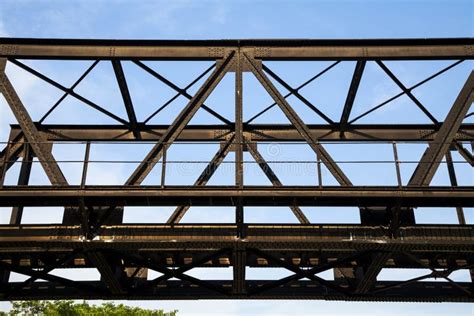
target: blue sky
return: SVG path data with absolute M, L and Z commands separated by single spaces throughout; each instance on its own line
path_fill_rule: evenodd
M 474 33 L 474 1 L 135 1 L 35 1 L 1 0 L 0 5 L 0 37 L 172 39 L 282 38 L 397 38 L 472 37 Z M 153 308 L 178 309 L 181 315 L 213 314 L 218 315 L 285 315 L 291 313 L 306 315 L 318 313 L 331 315 L 378 314 L 397 315 L 444 314 L 473 315 L 473 308 L 466 304 L 356 303 L 307 301 L 158 301 L 128 303 Z M 320 80 L 302 91 L 307 98 L 318 103 L 331 118 L 338 119 L 355 63 L 347 62 L 338 65 Z M 434 114 L 439 120 L 443 119 L 468 74 L 473 68 L 473 62 L 466 62 L 427 85 L 415 90 L 415 94 Z M 139 119 L 143 119 L 174 93 L 131 64 L 124 63 Z M 39 119 L 61 94 L 57 91 L 9 64 L 7 72 L 34 119 Z M 101 63 L 79 87 L 78 91 L 122 117 L 125 113 L 116 86 L 110 76 L 111 66 Z M 368 63 L 354 107 L 354 115 L 360 114 L 372 106 L 398 92 L 398 88 L 373 64 Z M 428 123 L 426 117 L 405 97 L 363 119 L 360 123 Z M 346 164 L 340 166 L 355 184 L 395 184 L 395 173 L 391 164 L 369 164 L 359 168 Z M 361 149 L 339 144 L 328 144 L 327 149 L 336 160 L 343 161 L 349 152 L 352 160 L 392 160 L 390 145 L 366 145 Z M 408 87 L 449 64 L 449 62 L 386 62 Z M 64 84 L 71 84 L 91 62 L 62 63 L 29 61 L 28 64 Z M 295 87 L 329 64 L 320 63 L 268 63 L 269 67 Z M 50 118 L 50 122 L 67 123 L 69 117 L 84 123 L 113 123 L 69 98 Z M 113 165 L 91 164 L 88 183 L 119 184 L 125 180 L 135 165 L 118 163 Z M 207 63 L 174 64 L 170 63 L 147 63 L 183 87 L 207 67 Z M 244 74 L 244 117 L 249 117 L 273 102 L 250 74 Z M 141 160 L 151 144 L 143 145 L 93 145 L 91 159 L 101 160 L 111 150 L 117 160 Z M 267 145 L 259 148 L 267 160 L 313 160 L 315 155 L 304 145 L 281 145 L 276 148 Z M 300 164 L 297 170 L 277 163 L 272 165 L 284 184 L 315 184 L 315 167 L 311 164 Z M 228 75 L 205 103 L 231 118 L 233 77 Z M 357 222 L 357 210 L 348 208 L 335 209 L 330 214 L 307 207 L 307 214 L 312 222 Z M 211 210 L 194 208 L 184 217 L 185 222 L 233 221 L 232 209 Z M 205 165 L 201 164 L 186 165 L 170 165 L 167 176 L 169 183 L 180 184 L 192 182 Z M 248 222 L 294 222 L 293 218 L 286 208 L 271 215 L 258 207 L 245 211 Z M 422 222 L 455 223 L 454 210 L 427 209 L 417 211 L 417 220 Z M 150 221 L 164 221 L 173 209 L 164 208 L 160 211 L 138 208 L 125 213 L 125 220 L 133 222 L 139 214 Z M 25 222 L 58 222 L 61 215 L 59 209 L 42 210 L 41 216 L 31 208 L 25 211 Z M 83 156 L 83 144 L 54 146 L 54 154 L 58 160 L 73 160 Z M 0 97 L 0 141 L 6 141 L 8 126 L 14 120 L 4 100 Z M 399 149 L 401 161 L 419 160 L 425 145 L 402 144 Z M 456 165 L 460 185 L 474 185 L 473 169 L 461 163 Z M 210 184 L 226 184 L 233 180 L 233 168 L 229 163 L 218 171 Z M 245 184 L 269 184 L 254 165 L 248 164 L 246 171 Z M 179 98 L 174 106 L 157 117 L 151 123 L 167 123 L 187 101 Z M 70 183 L 78 183 L 81 171 L 80 165 L 61 163 L 63 170 Z M 318 118 L 303 108 L 294 97 L 288 99 L 306 123 L 318 123 Z M 207 144 L 205 150 L 189 147 L 195 160 L 207 160 L 215 153 L 216 146 Z M 260 123 L 270 122 L 285 123 L 287 119 L 276 109 L 260 119 Z M 182 147 L 176 146 L 170 150 L 168 159 L 181 160 L 189 158 Z M 35 166 L 31 182 L 39 184 L 48 183 L 41 169 Z M 446 169 L 441 168 L 432 183 L 440 185 L 448 183 Z M 403 181 L 407 181 L 416 165 L 405 162 L 402 166 Z M 193 124 L 215 123 L 205 113 L 198 112 Z M 159 167 L 146 179 L 149 184 L 160 181 Z M 7 174 L 7 183 L 14 183 L 18 166 Z M 95 273 L 83 271 L 81 275 L 63 274 L 75 278 L 88 278 Z M 230 275 L 230 269 L 211 272 L 224 278 Z M 470 223 L 474 223 L 474 210 L 468 209 L 465 214 Z M 0 211 L 0 222 L 5 222 L 9 215 L 6 209 Z M 326 170 L 323 175 L 326 184 L 335 182 Z M 195 271 L 197 276 L 209 277 L 209 271 Z M 255 278 L 263 276 L 255 271 L 249 271 L 249 276 Z M 275 277 L 280 271 L 274 270 L 267 277 Z M 453 158 L 458 161 L 463 160 L 454 153 Z M 396 277 L 398 273 L 394 272 L 387 277 Z M 229 155 L 227 161 L 232 162 L 233 156 Z

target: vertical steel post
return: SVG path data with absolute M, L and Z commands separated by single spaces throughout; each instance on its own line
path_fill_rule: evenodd
M 8 161 L 9 153 L 11 149 L 11 144 L 9 140 L 6 145 L 5 154 L 2 160 L 2 163 L 0 171 L 0 189 L 3 188 L 4 183 L 6 174 Z
M 243 91 L 242 72 L 242 56 L 239 47 L 235 60 L 235 139 L 234 137 L 235 145 L 235 183 L 238 190 L 243 189 L 244 178 L 243 163 L 243 150 L 244 146 L 243 127 L 243 99 L 242 95 Z M 234 294 L 241 294 L 245 292 L 245 279 L 246 257 L 245 247 L 244 249 L 240 243 L 236 243 L 233 253 L 233 290 Z M 240 238 L 245 238 L 244 215 L 244 210 L 242 198 L 237 198 L 236 215 L 237 237 Z
M 163 150 L 162 161 L 161 179 L 161 186 L 163 189 L 165 185 L 166 175 L 166 166 L 167 154 L 168 144 L 164 144 Z
M 31 173 L 32 164 L 33 158 L 33 154 L 30 146 L 28 143 L 24 143 L 23 146 L 24 147 L 23 152 L 23 156 L 21 164 L 21 167 L 18 179 L 18 185 L 28 185 Z M 22 206 L 16 206 L 12 208 L 10 220 L 10 225 L 20 225 L 24 207 Z
M 242 105 L 242 90 L 243 86 L 242 81 L 242 56 L 240 50 L 236 53 L 235 64 L 235 147 L 235 178 L 236 186 L 239 190 L 243 188 L 243 138 Z M 242 199 L 238 197 L 236 207 L 236 213 L 237 235 L 240 238 L 244 237 L 244 209 L 242 203 Z
M 92 237 L 90 233 L 90 227 L 89 221 L 90 215 L 89 208 L 85 205 L 83 197 L 79 202 L 79 212 L 78 217 L 80 218 L 83 232 L 85 237 L 89 239 Z M 90 143 L 88 140 L 86 143 L 84 158 L 83 167 L 80 186 L 81 189 L 84 189 L 86 184 L 88 167 L 90 152 Z
M 451 185 L 454 187 L 458 186 L 456 175 L 451 153 L 448 149 L 445 156 Z M 456 209 L 458 220 L 461 225 L 465 225 L 466 223 L 465 217 L 464 215 L 463 208 L 458 206 Z
M 318 184 L 319 188 L 322 188 L 323 184 L 322 173 L 321 160 L 319 155 L 317 154 L 316 153 L 317 164 L 318 180 Z
M 400 188 L 402 187 L 402 183 L 400 167 L 400 162 L 398 156 L 398 152 L 396 142 L 392 142 L 392 146 L 393 150 L 394 158 L 395 165 L 397 178 L 398 187 Z
M 88 167 L 89 162 L 90 150 L 90 141 L 87 141 L 86 143 L 84 159 L 82 175 L 81 180 L 81 189 L 84 189 L 86 184 Z

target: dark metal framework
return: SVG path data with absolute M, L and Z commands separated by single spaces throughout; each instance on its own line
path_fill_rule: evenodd
M 474 41 L 470 39 L 354 40 L 260 40 L 160 41 L 18 39 L 2 38 L 0 42 L 0 89 L 19 124 L 11 126 L 10 138 L 0 156 L 0 206 L 12 207 L 10 225 L 0 225 L 0 296 L 1 300 L 86 298 L 93 299 L 295 299 L 394 301 L 443 301 L 474 302 L 473 282 L 456 282 L 449 275 L 458 270 L 468 270 L 474 278 L 474 226 L 466 224 L 463 207 L 474 207 L 474 187 L 458 186 L 451 151 L 458 151 L 468 164 L 474 166 L 473 153 L 462 144 L 474 141 L 474 124 L 463 123 L 474 98 L 474 71 L 470 74 L 446 117 L 439 122 L 411 91 L 474 56 Z M 324 147 L 326 141 L 350 142 L 392 142 L 399 186 L 387 187 L 355 186 Z M 156 144 L 122 186 L 86 186 L 90 145 L 97 141 L 152 141 Z M 315 153 L 319 174 L 324 164 L 340 186 L 326 186 L 320 181 L 314 186 L 285 186 L 258 150 L 259 142 L 306 142 Z M 221 147 L 192 186 L 170 186 L 165 184 L 166 150 L 173 142 L 204 142 L 221 143 Z M 357 61 L 339 122 L 334 121 L 302 94 L 301 89 L 344 60 Z M 159 108 L 143 122 L 138 121 L 122 65 L 123 61 L 131 61 L 176 92 L 176 96 Z M 6 63 L 11 63 L 65 92 L 38 123 L 32 120 L 5 72 Z M 128 118 L 122 119 L 74 90 L 99 62 L 111 62 Z M 351 120 L 351 111 L 367 62 L 375 62 L 403 91 Z M 403 95 L 408 96 L 433 123 L 403 125 L 357 124 L 358 120 Z M 117 121 L 117 125 L 49 125 L 42 122 L 68 95 Z M 147 60 L 208 60 L 216 63 L 186 87 L 181 88 L 142 62 Z M 25 64 L 21 59 L 91 60 L 92 64 L 71 87 L 66 87 Z M 79 186 L 69 185 L 52 153 L 53 142 L 86 141 L 82 180 Z M 453 60 L 452 64 L 411 87 L 405 86 L 385 64 L 385 60 Z M 293 87 L 269 68 L 266 61 L 330 60 L 334 63 L 298 87 Z M 301 206 L 352 206 L 360 208 L 361 225 L 323 225 L 309 222 Z M 251 72 L 274 100 L 273 104 L 246 122 L 242 118 L 242 72 Z M 235 121 L 230 121 L 204 103 L 227 72 L 235 72 Z M 235 206 L 235 224 L 179 224 L 189 207 L 198 206 Z M 244 220 L 244 209 L 248 206 L 289 206 L 300 224 L 251 224 Z M 166 224 L 122 224 L 123 206 L 177 206 Z M 407 185 L 402 185 L 396 145 L 399 141 L 424 142 L 429 145 Z M 415 223 L 413 209 L 422 206 L 456 207 L 459 225 L 423 225 Z M 21 219 L 24 206 L 65 206 L 63 223 L 56 225 L 22 225 Z M 254 187 L 243 184 L 244 150 L 250 153 L 273 186 Z M 235 186 L 206 186 L 229 152 L 235 152 Z M 189 101 L 171 125 L 149 125 L 148 121 L 181 95 Z M 76 281 L 51 274 L 54 269 L 96 267 L 102 278 L 96 281 Z M 427 275 L 402 281 L 383 281 L 376 279 L 381 270 L 392 268 L 428 269 Z M 185 273 L 197 267 L 232 267 L 232 280 L 202 280 Z M 292 272 L 288 277 L 272 280 L 247 280 L 247 267 L 271 268 L 278 267 Z M 295 97 L 324 120 L 326 124 L 306 125 L 287 100 L 290 95 Z M 280 107 L 291 125 L 252 124 L 255 119 L 273 107 Z M 51 186 L 28 186 L 33 157 L 39 161 L 50 181 Z M 430 182 L 445 156 L 452 186 L 446 187 L 430 186 Z M 221 125 L 187 125 L 200 108 L 222 121 Z M 160 160 L 163 168 L 162 183 L 155 186 L 142 186 L 143 180 Z M 18 186 L 4 186 L 5 174 L 17 160 L 22 160 Z M 28 279 L 21 283 L 8 280 L 11 272 L 27 275 Z M 207 78 L 194 95 L 189 94 L 189 88 L 203 78 Z M 334 270 L 334 280 L 321 278 L 318 273 Z M 147 278 L 149 269 L 162 274 L 154 279 Z M 284 96 L 273 83 L 277 82 L 289 92 Z

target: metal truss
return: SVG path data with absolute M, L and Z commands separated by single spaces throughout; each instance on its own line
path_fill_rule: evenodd
M 474 99 L 474 71 L 469 75 L 446 117 L 437 119 L 412 91 L 457 66 L 474 58 L 474 40 L 469 39 L 351 40 L 213 40 L 209 41 L 73 40 L 1 38 L 0 43 L 0 90 L 18 123 L 11 126 L 10 136 L 0 155 L 0 206 L 12 208 L 10 224 L 0 225 L 0 299 L 305 299 L 389 301 L 439 301 L 474 302 L 474 225 L 467 224 L 463 208 L 474 207 L 474 187 L 458 186 L 451 150 L 456 151 L 473 167 L 473 152 L 464 144 L 474 142 L 474 124 L 462 122 L 474 113 L 468 111 Z M 351 143 L 392 143 L 398 182 L 396 186 L 355 186 L 326 149 L 324 143 L 332 141 Z M 154 142 L 152 148 L 122 186 L 86 185 L 90 148 L 94 142 Z M 314 186 L 286 186 L 259 150 L 259 144 L 273 142 L 304 142 L 314 151 L 319 177 Z M 221 145 L 192 186 L 166 185 L 166 153 L 171 144 L 180 143 L 213 143 Z M 333 69 L 342 61 L 355 61 L 355 67 L 342 108 L 339 121 L 334 121 L 320 108 L 303 95 L 301 89 Z M 7 64 L 16 65 L 64 93 L 40 120 L 34 122 L 5 72 Z M 123 62 L 131 62 L 174 91 L 175 95 L 143 121 L 138 120 L 123 66 Z M 123 119 L 74 90 L 99 63 L 111 63 L 127 116 Z M 402 91 L 351 120 L 351 113 L 366 65 L 373 61 Z M 432 123 L 428 124 L 358 124 L 359 120 L 401 96 L 407 96 Z M 83 125 L 45 124 L 44 120 L 59 107 L 66 97 L 74 98 L 115 121 L 115 125 Z M 65 86 L 27 65 L 23 59 L 56 60 L 88 60 L 92 63 L 71 86 Z M 405 85 L 386 64 L 387 60 L 452 60 L 451 64 L 412 86 Z M 183 88 L 149 67 L 145 61 L 209 61 L 216 62 Z M 69 184 L 52 152 L 52 145 L 65 142 L 82 142 L 86 144 L 80 185 Z M 268 61 L 333 61 L 330 65 L 299 86 L 293 87 L 269 67 Z M 320 224 L 311 222 L 303 211 L 304 206 L 351 206 L 360 209 L 361 224 Z M 248 120 L 243 120 L 243 72 L 252 73 L 275 102 Z M 235 120 L 229 120 L 204 102 L 228 72 L 235 72 Z M 235 207 L 235 224 L 180 224 L 181 220 L 191 206 Z M 250 206 L 288 206 L 300 224 L 254 224 L 246 222 L 244 210 Z M 126 224 L 121 221 L 126 206 L 172 206 L 177 207 L 165 224 Z M 428 146 L 407 184 L 402 185 L 397 148 L 398 141 L 424 143 Z M 455 225 L 425 225 L 416 223 L 413 209 L 424 206 L 455 207 L 459 222 Z M 26 206 L 64 207 L 63 224 L 29 225 L 20 223 Z M 271 182 L 271 186 L 249 186 L 244 183 L 244 152 L 248 152 Z M 235 154 L 235 185 L 213 186 L 207 184 L 231 151 Z M 179 97 L 189 100 L 170 125 L 153 125 L 148 122 Z M 100 273 L 100 281 L 76 281 L 51 273 L 66 268 L 96 268 Z M 281 268 L 291 273 L 287 277 L 271 280 L 249 280 L 245 274 L 248 268 Z M 381 269 L 418 269 L 429 272 L 417 277 L 400 281 L 378 280 Z M 205 280 L 189 275 L 196 268 L 233 268 L 232 278 L 224 280 Z M 325 122 L 318 125 L 306 124 L 288 100 L 291 95 Z M 256 124 L 254 120 L 278 106 L 291 124 Z M 51 183 L 45 186 L 29 186 L 32 163 L 38 160 Z M 447 165 L 451 186 L 429 186 L 443 159 Z M 200 108 L 222 123 L 211 125 L 188 125 Z M 8 170 L 19 160 L 21 164 L 17 185 L 4 185 Z M 162 166 L 161 183 L 141 185 L 158 163 Z M 323 164 L 339 185 L 326 186 L 320 177 Z M 471 281 L 455 282 L 450 275 L 459 270 L 470 271 Z M 23 282 L 10 281 L 12 271 L 29 277 Z M 334 279 L 322 278 L 319 273 L 333 271 Z M 150 269 L 161 274 L 153 279 L 147 275 Z M 200 81 L 201 85 L 194 94 L 189 90 Z M 276 84 L 288 91 L 284 95 Z

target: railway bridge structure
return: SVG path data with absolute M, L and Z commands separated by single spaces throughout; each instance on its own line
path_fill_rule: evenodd
M 474 123 L 468 123 L 474 98 L 474 71 L 463 79 L 453 104 L 444 104 L 447 116 L 437 117 L 415 96 L 417 88 L 460 65 L 473 65 L 474 39 L 311 40 L 86 40 L 1 38 L 0 43 L 0 91 L 17 122 L 11 125 L 9 137 L 2 145 L 0 160 L 0 207 L 11 209 L 10 222 L 0 225 L 0 300 L 65 299 L 322 299 L 333 300 L 474 302 L 474 227 L 465 216 L 466 208 L 474 208 L 474 184 L 458 185 L 452 153 L 463 158 L 463 163 L 473 167 Z M 391 186 L 355 185 L 326 148 L 332 142 L 357 145 L 388 143 L 393 151 L 397 183 Z M 151 149 L 122 185 L 89 185 L 90 148 L 101 142 L 152 143 Z M 315 180 L 313 185 L 287 185 L 258 148 L 269 143 L 303 143 L 314 151 Z M 218 149 L 192 185 L 170 185 L 166 184 L 167 150 L 177 143 L 189 144 L 218 143 Z M 346 97 L 337 120 L 328 116 L 320 105 L 305 96 L 302 88 L 344 62 L 354 62 L 347 91 L 339 91 Z M 138 120 L 123 63 L 131 63 L 175 92 L 175 97 L 155 109 L 147 120 Z M 34 120 L 29 112 L 32 106 L 22 99 L 6 72 L 8 67 L 18 68 L 58 89 L 63 94 L 41 120 Z M 121 117 L 79 93 L 76 88 L 99 63 L 110 63 L 127 117 Z M 374 64 L 400 89 L 398 93 L 353 119 L 352 107 L 361 87 L 360 82 L 369 63 Z M 431 123 L 425 124 L 359 123 L 359 119 L 383 107 L 399 97 L 408 97 Z M 47 124 L 43 120 L 60 106 L 65 98 L 72 98 L 114 120 L 116 124 Z M 30 60 L 83 60 L 90 65 L 72 86 L 65 85 L 31 66 Z M 446 67 L 412 86 L 406 85 L 390 68 L 389 61 L 449 60 Z M 175 83 L 150 65 L 151 61 L 207 61 L 213 64 L 185 87 Z M 54 145 L 81 141 L 85 146 L 85 155 L 77 158 L 83 163 L 80 184 L 70 184 L 53 153 Z M 250 73 L 273 99 L 273 103 L 250 119 L 243 119 L 243 76 Z M 295 62 L 324 61 L 329 65 L 297 87 L 271 69 L 272 62 Z M 356 207 L 360 213 L 360 224 L 326 224 L 309 221 L 304 207 Z M 180 223 L 183 216 L 193 206 L 213 208 L 232 207 L 235 211 L 234 223 Z M 246 207 L 289 207 L 298 223 L 249 223 L 244 216 Z M 126 223 L 122 222 L 124 207 L 176 207 L 165 223 Z M 408 181 L 402 181 L 397 148 L 398 143 L 422 143 L 427 146 Z M 63 207 L 64 212 L 62 224 L 23 224 L 22 218 L 25 207 Z M 418 224 L 413 213 L 420 207 L 455 208 L 458 220 L 457 224 Z M 205 104 L 209 95 L 229 72 L 235 78 L 234 99 L 215 107 Z M 246 165 L 244 155 L 251 156 L 272 185 L 252 186 L 244 182 Z M 180 96 L 188 101 L 169 124 L 156 125 L 148 122 Z M 233 185 L 212 185 L 208 183 L 229 154 L 233 155 Z M 100 280 L 81 281 L 53 274 L 56 270 L 94 268 L 100 272 Z M 419 269 L 427 274 L 404 280 L 381 280 L 377 277 L 383 269 Z M 288 277 L 269 279 L 248 279 L 245 272 L 248 268 L 288 269 Z M 232 268 L 232 277 L 228 279 L 204 279 L 190 275 L 194 268 Z M 289 124 L 254 123 L 255 119 L 271 109 L 281 109 Z M 43 185 L 28 184 L 33 163 L 42 167 L 50 183 Z M 324 123 L 308 124 L 298 112 L 290 97 L 318 117 Z M 221 123 L 217 124 L 189 124 L 198 110 L 206 112 Z M 440 166 L 447 167 L 450 185 L 438 186 L 430 184 Z M 155 169 L 161 169 L 161 183 L 144 185 L 144 179 Z M 471 280 L 454 281 L 449 275 L 459 270 L 469 271 Z M 15 165 L 20 165 L 16 184 L 4 181 Z M 235 110 L 231 120 L 218 111 L 230 104 Z M 331 184 L 325 183 L 321 177 L 323 168 L 335 181 Z M 12 273 L 26 275 L 23 281 L 11 280 Z M 324 271 L 331 271 L 333 278 L 321 277 Z

